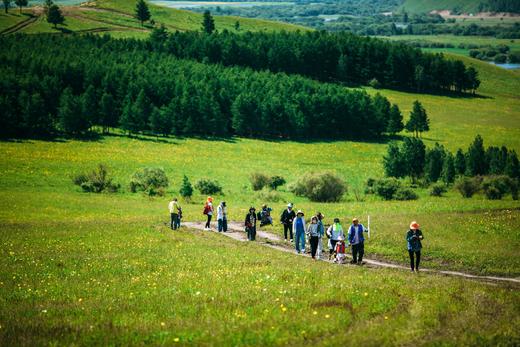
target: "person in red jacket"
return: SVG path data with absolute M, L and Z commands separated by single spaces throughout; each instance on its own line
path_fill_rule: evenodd
M 204 230 L 207 231 L 211 230 L 211 225 L 210 225 L 212 217 L 214 210 L 212 203 L 213 199 L 209 196 L 204 206 L 203 215 L 204 213 L 207 217 L 207 222 L 206 222 Z

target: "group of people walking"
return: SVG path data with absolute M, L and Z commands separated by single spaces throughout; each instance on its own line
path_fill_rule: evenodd
M 325 230 L 324 216 L 320 211 L 310 218 L 309 224 L 306 224 L 305 216 L 302 210 L 295 211 L 291 202 L 281 214 L 280 221 L 283 226 L 284 240 L 288 242 L 294 242 L 296 252 L 300 254 L 306 252 L 306 240 L 309 241 L 311 257 L 316 260 L 320 258 L 325 251 L 323 247 L 323 239 L 327 236 L 328 258 L 338 263 L 345 263 L 346 253 L 347 246 L 351 248 L 352 259 L 349 263 L 363 265 L 365 234 L 370 231 L 355 217 L 345 233 L 339 218 L 334 218 L 333 223 Z M 407 247 L 410 259 L 411 271 L 419 271 L 423 236 L 418 223 L 414 220 L 406 234 Z M 257 222 L 261 213 L 257 214 L 255 207 L 250 207 L 244 219 L 244 225 L 248 241 L 255 241 Z M 180 221 L 182 217 L 182 209 L 175 197 L 169 204 L 171 219 L 171 228 L 174 230 L 180 227 Z M 219 232 L 227 232 L 227 207 L 225 201 L 221 201 L 217 208 L 217 223 Z M 207 217 L 204 230 L 211 230 L 211 222 L 214 212 L 213 199 L 209 196 L 204 205 L 203 214 Z M 268 209 L 270 218 L 271 209 L 264 205 L 261 212 Z

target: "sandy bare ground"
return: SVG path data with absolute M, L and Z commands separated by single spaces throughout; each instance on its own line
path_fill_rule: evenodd
M 421 273 L 439 274 L 449 276 L 459 277 L 491 283 L 507 283 L 520 284 L 520 278 L 492 276 L 483 276 L 475 275 L 458 271 L 440 270 L 421 268 Z M 263 246 L 269 247 L 281 251 L 291 253 L 297 256 L 311 257 L 309 253 L 301 254 L 297 254 L 291 244 L 285 242 L 278 236 L 268 232 L 257 229 L 257 242 Z M 238 222 L 228 222 L 228 232 L 223 232 L 219 234 L 240 242 L 247 242 L 247 236 L 244 230 L 243 224 Z M 409 267 L 379 260 L 365 258 L 364 261 L 368 267 L 378 267 L 389 268 L 404 271 L 410 271 Z M 204 222 L 183 222 L 182 226 L 200 231 L 204 231 Z M 320 260 L 330 262 L 327 255 L 324 253 Z M 211 232 L 219 233 L 213 228 Z M 215 228 L 215 222 L 211 225 Z M 346 256 L 350 259 L 350 256 Z
M 496 18 L 516 18 L 520 20 L 520 15 L 514 13 L 492 12 L 483 12 L 471 14 L 467 13 L 460 14 L 458 15 L 452 14 L 450 10 L 435 10 L 430 12 L 430 14 L 439 14 L 441 17 L 446 18 L 462 19 L 477 18 L 491 19 Z

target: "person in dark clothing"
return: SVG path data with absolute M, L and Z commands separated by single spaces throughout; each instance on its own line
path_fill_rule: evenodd
M 284 228 L 284 237 L 286 242 L 288 239 L 288 231 L 290 234 L 290 241 L 293 242 L 293 221 L 296 217 L 296 213 L 294 212 L 292 203 L 289 203 L 286 210 L 284 210 L 281 216 L 281 223 L 283 224 Z
M 246 216 L 245 219 L 245 226 L 247 234 L 248 240 L 251 241 L 255 241 L 256 235 L 256 225 L 257 217 L 255 211 L 256 211 L 254 207 L 250 207 L 249 212 Z
M 424 238 L 417 222 L 414 221 L 410 224 L 410 228 L 406 235 L 407 245 L 410 261 L 411 270 L 413 273 L 414 269 L 417 273 L 419 271 L 419 267 L 421 254 L 422 244 L 421 242 Z M 415 256 L 415 262 L 413 261 Z
M 308 225 L 307 230 L 307 236 L 308 236 L 311 247 L 311 253 L 312 259 L 316 260 L 316 256 L 318 248 L 319 241 L 320 239 L 320 235 L 318 227 L 318 219 L 315 215 L 311 219 L 311 223 Z

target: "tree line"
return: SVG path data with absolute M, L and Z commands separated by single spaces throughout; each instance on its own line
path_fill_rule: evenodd
M 388 146 L 387 153 L 382 160 L 386 176 L 399 178 L 410 177 L 414 180 L 423 178 L 429 183 L 441 180 L 448 184 L 453 183 L 457 175 L 462 176 L 506 175 L 514 179 L 520 179 L 520 165 L 516 152 L 504 146 L 500 147 L 492 146 L 485 148 L 482 137 L 478 134 L 466 152 L 459 148 L 455 154 L 448 151 L 441 145 L 436 143 L 434 147 L 427 149 L 423 142 L 417 138 L 406 138 L 402 144 L 392 143 Z
M 296 75 L 287 75 L 283 73 L 257 72 L 247 68 L 205 64 L 179 59 L 168 53 L 149 51 L 149 42 L 129 39 L 119 40 L 104 36 L 14 35 L 0 38 L 0 58 L 3 63 L 0 67 L 0 133 L 5 137 L 41 136 L 62 133 L 75 135 L 85 133 L 94 126 L 100 126 L 106 132 L 112 127 L 119 127 L 132 134 L 139 133 L 190 136 L 197 135 L 266 137 L 279 138 L 348 138 L 357 139 L 380 136 L 384 133 L 394 133 L 402 130 L 402 116 L 399 108 L 380 95 L 371 98 L 365 91 L 348 89 L 336 84 L 322 83 Z
M 252 69 L 303 75 L 321 81 L 344 83 L 348 85 L 364 85 L 375 79 L 384 87 L 388 88 L 426 92 L 452 91 L 461 92 L 474 92 L 480 84 L 476 70 L 472 67 L 467 68 L 461 60 L 448 60 L 441 54 L 424 53 L 420 50 L 401 43 L 396 43 L 345 33 L 330 33 L 322 31 L 302 32 L 253 33 L 249 32 L 241 34 L 224 31 L 220 33 L 216 32 L 210 35 L 202 32 L 179 32 L 169 33 L 163 28 L 156 28 L 151 35 L 148 44 L 150 50 L 168 53 L 180 58 L 194 59 L 200 62 L 220 64 L 227 66 L 244 66 Z

